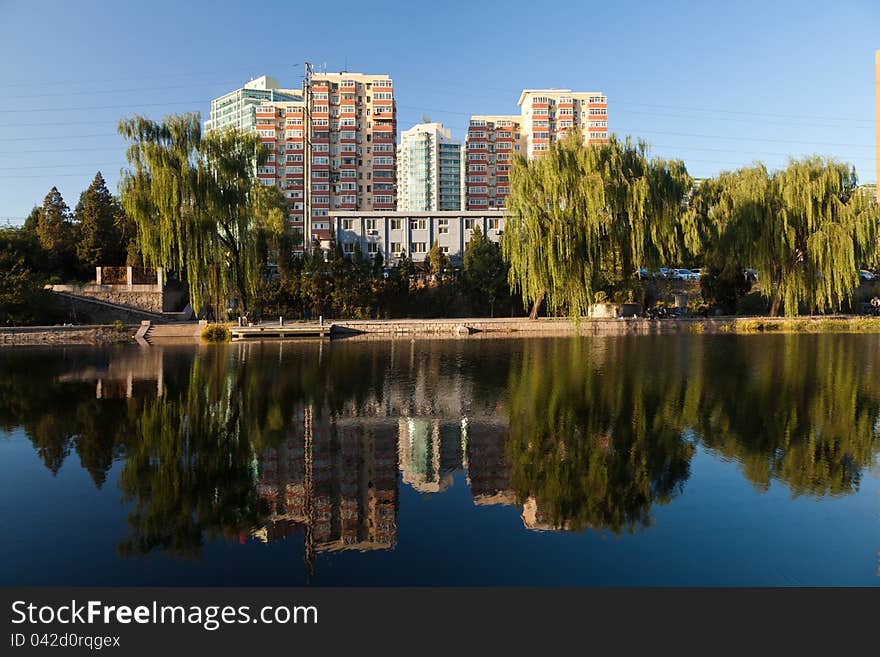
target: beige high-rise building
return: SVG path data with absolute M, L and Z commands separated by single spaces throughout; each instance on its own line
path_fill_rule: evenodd
M 518 102 L 520 107 L 527 146 L 526 155 L 530 158 L 549 148 L 550 143 L 562 139 L 567 131 L 579 128 L 585 140 L 591 144 L 604 142 L 607 138 L 607 98 L 600 92 L 573 92 L 567 89 L 527 89 L 522 92 Z
M 246 88 L 249 94 L 247 112 L 253 112 L 253 123 L 243 122 L 235 127 L 255 130 L 270 153 L 268 161 L 257 169 L 257 177 L 263 185 L 279 187 L 287 200 L 290 224 L 301 236 L 296 250 L 308 249 L 314 240 L 324 242 L 330 237 L 330 210 L 395 210 L 396 203 L 396 109 L 391 78 L 387 75 L 371 75 L 344 72 L 340 73 L 314 73 L 300 91 L 277 89 L 277 82 L 268 77 L 259 89 Z M 239 92 L 232 92 L 212 103 L 212 117 L 205 129 L 220 129 L 222 103 L 237 101 Z
M 503 208 L 505 198 L 509 192 L 509 172 L 515 154 L 523 153 L 525 149 L 524 134 L 522 128 L 522 118 L 517 115 L 478 115 L 471 117 L 467 134 L 462 175 L 465 198 L 465 209 L 479 211 Z
M 466 140 L 463 173 L 464 207 L 468 210 L 504 209 L 506 197 L 509 193 L 509 172 L 514 155 L 519 153 L 531 159 L 548 149 L 550 144 L 561 139 L 570 130 L 578 128 L 587 144 L 603 143 L 608 137 L 606 96 L 600 92 L 574 92 L 568 89 L 523 89 L 518 102 L 521 114 L 505 116 L 471 116 Z

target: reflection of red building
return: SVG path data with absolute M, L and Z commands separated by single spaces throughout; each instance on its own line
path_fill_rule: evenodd
M 307 556 L 321 551 L 391 549 L 396 542 L 397 480 L 396 424 L 368 419 L 331 419 L 326 416 L 316 417 L 309 414 L 310 420 L 302 422 L 282 446 L 264 451 L 258 462 L 258 488 L 261 498 L 268 504 L 270 516 L 265 526 L 253 534 L 265 542 L 284 538 L 303 530 L 307 543 Z
M 492 504 L 515 504 L 515 498 L 510 483 L 510 472 L 505 453 L 505 446 L 507 439 L 507 427 L 501 424 L 483 421 L 472 421 L 466 424 L 467 440 L 468 481 L 475 504 L 481 505 Z

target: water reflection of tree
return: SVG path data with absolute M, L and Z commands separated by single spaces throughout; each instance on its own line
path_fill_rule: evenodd
M 393 347 L 389 343 L 249 344 L 164 352 L 163 393 L 123 399 L 96 399 L 94 384 L 67 374 L 103 368 L 121 352 L 90 350 L 0 351 L 0 428 L 22 427 L 45 465 L 54 473 L 74 454 L 100 488 L 114 463 L 119 461 L 119 485 L 130 504 L 129 533 L 120 549 L 128 555 L 158 550 L 193 556 L 208 537 L 252 531 L 267 515 L 258 495 L 257 456 L 266 450 L 303 439 L 304 408 L 317 427 L 326 418 L 439 414 L 461 412 L 472 415 L 475 440 L 479 429 L 477 416 L 510 423 L 508 430 L 498 432 L 499 455 L 506 435 L 504 472 L 521 503 L 533 502 L 537 526 L 574 529 L 592 527 L 624 532 L 651 524 L 653 505 L 668 503 L 686 485 L 696 444 L 738 462 L 745 476 L 761 491 L 776 481 L 803 495 L 847 494 L 858 488 L 863 471 L 875 461 L 878 447 L 875 424 L 880 413 L 879 347 L 870 336 L 672 336 L 608 339 L 429 342 Z M 326 448 L 340 450 L 335 440 Z
M 57 381 L 58 376 L 72 369 L 91 367 L 105 359 L 83 351 L 9 350 L 0 353 L 0 426 L 8 431 L 20 426 L 28 436 L 41 460 L 53 474 L 57 474 L 71 453 L 77 453 L 83 468 L 87 470 L 98 488 L 103 486 L 112 461 L 120 453 L 118 437 L 126 424 L 128 410 L 125 401 L 96 404 L 93 386 L 77 381 Z
M 510 437 L 507 447 L 512 484 L 520 500 L 534 499 L 547 526 L 576 530 L 587 527 L 606 528 L 618 533 L 650 524 L 652 504 L 669 502 L 687 479 L 693 447 L 682 435 L 681 400 L 686 393 L 682 382 L 643 377 L 645 348 L 637 343 L 556 340 L 529 342 L 520 360 L 513 365 L 510 378 Z
M 650 524 L 652 504 L 665 503 L 680 490 L 687 479 L 695 442 L 739 463 L 745 476 L 760 490 L 766 490 L 773 479 L 789 487 L 794 495 L 838 495 L 857 491 L 864 470 L 874 463 L 878 451 L 877 424 L 880 413 L 880 383 L 875 374 L 880 347 L 867 336 L 670 337 L 660 339 L 564 340 L 528 342 L 522 357 L 514 362 L 510 376 L 510 438 L 507 448 L 512 484 L 520 500 L 536 506 L 544 526 L 573 529 L 590 526 L 619 532 Z
M 125 464 L 118 480 L 125 497 L 134 504 L 129 516 L 130 535 L 119 548 L 123 555 L 143 554 L 159 549 L 171 555 L 197 556 L 203 540 L 220 534 L 231 535 L 256 525 L 260 521 L 259 499 L 255 488 L 254 453 L 242 414 L 242 370 L 228 367 L 223 350 L 215 350 L 192 361 L 188 384 L 179 390 L 145 402 L 127 446 Z
M 836 495 L 857 491 L 863 471 L 875 461 L 878 445 L 876 424 L 880 415 L 880 383 L 876 371 L 880 350 L 873 336 L 832 335 L 822 336 L 789 335 L 715 339 L 703 349 L 707 381 L 691 383 L 700 386 L 700 399 L 688 421 L 696 427 L 704 445 L 742 464 L 743 472 L 759 490 L 765 490 L 774 479 L 785 483 L 795 495 Z

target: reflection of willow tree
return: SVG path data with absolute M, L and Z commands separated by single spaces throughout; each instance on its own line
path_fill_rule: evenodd
M 47 468 L 55 475 L 73 452 L 101 488 L 115 459 L 124 459 L 118 483 L 131 506 L 129 536 L 119 550 L 126 554 L 141 554 L 157 549 L 180 555 L 196 555 L 205 537 L 238 534 L 263 523 L 257 489 L 256 454 L 296 436 L 296 426 L 302 427 L 304 407 L 311 406 L 316 415 L 339 412 L 350 405 L 357 408 L 381 395 L 383 374 L 388 355 L 381 349 L 315 349 L 315 344 L 286 345 L 263 343 L 171 352 L 164 360 L 164 396 L 151 399 L 95 399 L 95 381 L 115 357 L 113 352 L 83 351 L 0 351 L 0 429 L 22 428 Z
M 129 518 L 132 534 L 120 548 L 123 554 L 144 554 L 156 549 L 183 556 L 196 555 L 205 537 L 237 535 L 263 524 L 267 510 L 257 494 L 256 455 L 289 439 L 296 426 L 301 426 L 303 408 L 307 403 L 333 412 L 360 396 L 358 390 L 370 389 L 379 362 L 352 363 L 342 349 L 320 358 L 313 345 L 293 346 L 265 343 L 206 348 L 200 351 L 192 361 L 186 379 L 175 386 L 172 376 L 167 395 L 144 403 L 126 452 L 127 456 L 119 483 L 127 498 L 135 504 Z M 280 348 L 286 349 L 283 369 L 275 359 Z M 349 367 L 362 374 L 358 377 L 344 376 Z
M 193 360 L 188 383 L 180 392 L 145 402 L 127 449 L 127 458 L 118 484 L 135 506 L 128 517 L 132 534 L 119 548 L 124 555 L 143 554 L 158 548 L 172 555 L 192 556 L 197 554 L 204 537 L 233 534 L 256 526 L 260 520 L 259 501 L 255 485 L 254 454 L 242 413 L 242 382 L 240 369 L 229 367 L 223 348 Z
M 761 490 L 768 488 L 772 478 L 786 483 L 794 494 L 844 494 L 857 490 L 863 469 L 871 467 L 877 453 L 878 444 L 875 424 L 880 414 L 880 383 L 875 374 L 879 348 L 871 336 L 790 336 L 718 338 L 705 348 L 706 371 L 716 373 L 702 385 L 698 412 L 687 420 L 694 423 L 706 446 L 740 462 L 745 475 Z
M 560 341 L 529 342 L 520 361 L 512 366 L 510 389 L 510 438 L 507 448 L 513 486 L 521 500 L 532 496 L 549 525 L 576 530 L 586 527 L 605 528 L 618 532 L 650 524 L 652 504 L 669 502 L 687 479 L 693 448 L 682 436 L 681 403 L 685 392 L 682 383 L 642 379 L 641 366 L 646 351 L 635 344 L 636 356 L 621 341 Z
M 128 411 L 124 401 L 96 402 L 93 384 L 77 381 L 57 381 L 56 377 L 69 370 L 95 365 L 85 352 L 70 351 L 59 356 L 57 352 L 11 350 L 0 353 L 0 428 L 8 430 L 20 425 L 31 441 L 41 460 L 53 474 L 57 474 L 72 451 L 79 456 L 82 467 L 88 471 L 97 487 L 102 487 L 114 457 L 120 452 L 118 439 L 123 433 Z
M 775 480 L 784 483 L 796 495 L 848 494 L 858 489 L 863 471 L 874 463 L 878 451 L 877 423 L 880 412 L 880 383 L 875 374 L 880 348 L 869 336 L 836 335 L 816 336 L 778 336 L 547 341 L 528 343 L 521 359 L 514 363 L 510 381 L 510 440 L 508 447 L 513 487 L 522 501 L 532 496 L 547 526 L 579 529 L 588 526 L 619 531 L 649 524 L 651 504 L 667 502 L 688 477 L 692 447 L 686 436 L 691 435 L 709 449 L 739 463 L 745 476 L 762 492 Z

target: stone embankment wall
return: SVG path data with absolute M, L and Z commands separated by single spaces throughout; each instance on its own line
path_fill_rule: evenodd
M 129 286 L 88 284 L 80 286 L 74 285 L 52 285 L 52 291 L 76 296 L 93 298 L 106 303 L 126 306 L 152 313 L 159 314 L 163 313 L 163 289 L 157 285 L 133 285 Z
M 111 326 L 62 326 L 40 327 L 0 327 L 0 346 L 31 345 L 47 345 L 51 346 L 72 345 L 102 345 L 121 342 L 131 342 L 137 327 L 133 326 L 124 326 L 122 332 Z
M 501 335 L 520 336 L 563 335 L 607 335 L 721 332 L 730 320 L 704 318 L 671 320 L 627 319 L 584 319 L 578 322 L 567 319 L 549 319 L 529 320 L 524 318 L 504 319 L 473 318 L 469 319 L 401 320 L 371 320 L 333 321 L 334 334 L 342 335 L 346 333 L 386 337 L 406 335 L 428 335 L 435 336 L 466 335 L 492 337 Z
M 61 292 L 54 295 L 55 301 L 64 320 L 76 324 L 110 324 L 118 320 L 126 324 L 134 324 L 146 320 L 155 322 L 163 320 L 163 315 L 131 307 L 115 305 L 105 301 L 95 298 L 74 295 Z

